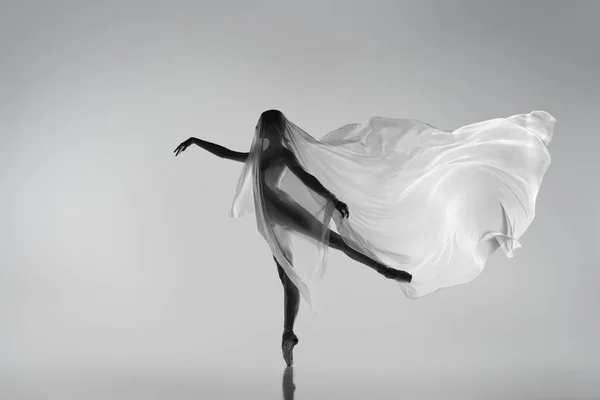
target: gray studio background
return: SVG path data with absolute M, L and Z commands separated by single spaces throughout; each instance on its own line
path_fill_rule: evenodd
M 600 205 L 600 137 L 598 129 L 600 79 L 599 2 L 335 1 L 161 2 L 157 1 L 3 1 L 0 16 L 0 174 L 1 178 L 0 261 L 0 360 L 4 389 L 28 398 L 73 393 L 75 383 L 88 382 L 108 390 L 125 381 L 134 393 L 165 393 L 165 398 L 205 398 L 259 392 L 278 397 L 284 365 L 279 348 L 283 318 L 283 292 L 268 246 L 256 231 L 254 217 L 232 220 L 228 216 L 241 166 L 193 147 L 175 158 L 172 150 L 191 135 L 247 152 L 259 114 L 275 107 L 316 138 L 347 123 L 360 122 L 372 115 L 415 118 L 448 130 L 474 122 L 542 109 L 558 119 L 550 149 L 553 159 L 539 194 L 536 217 L 513 260 L 498 251 L 477 280 L 412 302 L 394 284 L 333 250 L 323 292 L 323 312 L 315 319 L 302 303 L 296 331 L 301 341 L 295 351 L 297 398 L 398 398 L 399 394 L 485 398 L 485 394 L 508 398 L 575 398 L 600 394 L 599 289 Z M 86 399 L 104 398 L 91 388 Z

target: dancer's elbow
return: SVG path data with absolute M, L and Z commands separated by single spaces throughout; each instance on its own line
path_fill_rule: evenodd
M 249 156 L 249 152 L 242 152 L 230 151 L 230 153 L 225 157 L 223 158 L 227 158 L 234 161 L 243 162 L 241 163 L 246 162 Z

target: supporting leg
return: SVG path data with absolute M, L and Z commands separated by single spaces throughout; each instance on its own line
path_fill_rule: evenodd
M 299 310 L 300 302 L 300 293 L 298 289 L 289 278 L 275 257 L 273 257 L 278 269 L 278 273 L 284 289 L 284 327 L 282 337 L 282 354 L 285 361 L 288 366 L 293 365 L 293 347 L 298 344 L 299 340 L 293 331 L 295 321 Z
M 284 289 L 284 333 L 287 332 L 293 331 L 295 321 L 299 310 L 300 302 L 300 293 L 298 289 L 289 278 L 275 257 L 273 257 L 278 269 L 278 273 Z

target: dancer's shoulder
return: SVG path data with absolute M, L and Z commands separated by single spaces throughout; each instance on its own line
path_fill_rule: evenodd
M 279 155 L 284 162 L 289 165 L 294 165 L 298 164 L 298 160 L 296 156 L 293 151 L 289 149 L 284 147 Z

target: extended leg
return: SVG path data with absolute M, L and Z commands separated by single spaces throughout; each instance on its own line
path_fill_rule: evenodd
M 330 230 L 329 233 L 330 237 L 329 242 L 330 247 L 338 249 L 351 258 L 372 268 L 387 278 L 402 281 L 411 282 L 412 278 L 412 275 L 404 271 L 399 270 L 386 266 L 362 253 L 361 253 L 347 245 L 343 240 L 340 235 Z M 321 226 L 321 224 L 317 221 Z
M 272 214 L 289 228 L 309 237 L 315 239 L 319 239 L 324 225 L 311 214 L 297 203 L 292 203 L 288 201 L 283 201 L 272 194 L 270 205 Z M 392 279 L 399 281 L 410 282 L 412 279 L 412 275 L 404 271 L 393 269 L 353 249 L 344 242 L 340 235 L 333 231 L 329 230 L 329 246 L 344 253 L 353 259 L 370 267 L 386 277 Z

